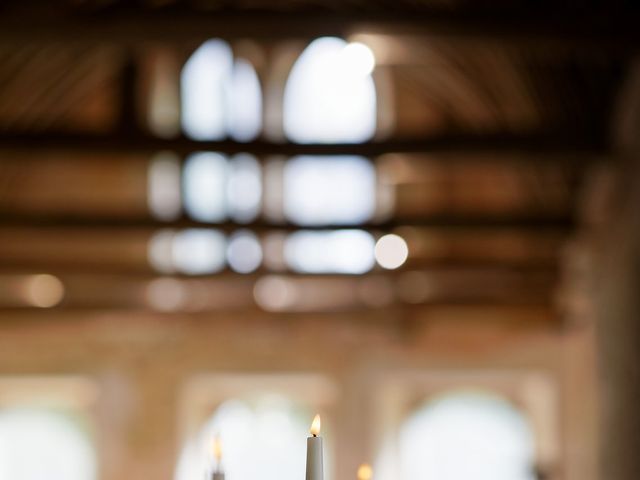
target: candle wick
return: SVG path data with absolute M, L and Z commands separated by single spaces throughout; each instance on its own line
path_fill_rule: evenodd
M 315 433 L 311 435 L 313 435 L 313 437 L 317 437 L 317 435 Z

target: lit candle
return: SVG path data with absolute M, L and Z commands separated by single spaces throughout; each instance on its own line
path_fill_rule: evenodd
M 367 464 L 361 464 L 357 471 L 357 480 L 371 480 L 373 473 L 371 466 Z
M 321 420 L 319 415 L 316 415 L 313 420 L 310 430 L 311 435 L 307 440 L 306 478 L 306 480 L 323 480 L 323 455 L 322 438 L 318 436 L 320 432 L 321 424 Z
M 222 444 L 219 435 L 216 435 L 213 442 L 213 454 L 215 461 L 215 468 L 212 475 L 212 480 L 224 480 L 225 476 L 223 471 L 221 462 L 222 460 Z

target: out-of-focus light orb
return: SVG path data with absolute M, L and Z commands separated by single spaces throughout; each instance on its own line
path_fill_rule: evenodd
M 375 245 L 375 258 L 379 265 L 386 269 L 396 269 L 404 264 L 408 257 L 408 247 L 406 241 L 401 237 L 395 234 L 387 234 L 380 238 Z
M 24 288 L 24 294 L 26 301 L 34 307 L 45 308 L 53 307 L 59 304 L 62 300 L 64 296 L 65 290 L 63 283 L 55 276 L 47 274 L 30 275 L 26 280 Z
M 270 275 L 259 279 L 256 283 L 254 289 L 254 298 L 258 306 L 267 311 L 281 311 L 290 308 L 295 302 L 298 295 L 296 291 L 295 286 L 292 281 L 280 276 L 274 275 Z
M 153 216 L 159 220 L 166 221 L 174 220 L 180 216 L 181 210 L 181 180 L 180 163 L 177 155 L 170 152 L 161 152 L 154 156 L 150 164 L 148 172 L 148 206 Z
M 230 268 L 239 273 L 249 273 L 255 271 L 260 265 L 262 261 L 262 249 L 259 240 L 256 235 L 247 230 L 237 232 L 231 236 L 227 249 L 227 257 Z
M 357 479 L 360 480 L 371 480 L 371 479 L 373 475 L 373 471 L 371 466 L 367 464 L 361 464 L 357 471 Z
M 340 60 L 344 67 L 348 69 L 352 75 L 366 76 L 372 73 L 375 67 L 375 56 L 369 47 L 362 43 L 358 42 L 353 42 L 345 46 L 340 54 Z
M 149 239 L 147 256 L 149 263 L 154 270 L 161 273 L 173 273 L 175 270 L 173 262 L 173 244 L 176 233 L 173 229 L 161 229 L 153 234 L 153 236 Z
M 151 281 L 147 286 L 146 291 L 146 300 L 151 308 L 161 311 L 175 311 L 184 307 L 187 299 L 187 292 L 183 282 L 172 278 L 159 278 Z
M 173 263 L 177 271 L 188 274 L 197 275 L 214 273 L 223 269 L 225 265 L 225 260 L 226 240 L 223 234 L 217 230 L 201 229 L 187 229 L 176 234 L 173 243 L 172 256 L 173 254 Z

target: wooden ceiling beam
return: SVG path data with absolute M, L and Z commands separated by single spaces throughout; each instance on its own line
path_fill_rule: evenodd
M 58 308 L 153 309 L 180 311 L 198 311 L 226 309 L 241 309 L 256 305 L 271 288 L 281 288 L 283 282 L 296 293 L 289 305 L 274 306 L 276 310 L 298 312 L 356 310 L 370 307 L 384 297 L 381 307 L 401 304 L 407 295 L 407 282 L 402 282 L 403 271 L 365 274 L 357 276 L 339 275 L 280 274 L 276 275 L 223 273 L 204 277 L 170 277 L 155 275 L 64 273 L 53 271 L 65 291 Z M 415 285 L 411 303 L 429 305 L 551 305 L 558 273 L 550 269 L 470 268 L 431 268 L 424 271 L 425 285 Z M 40 298 L 29 289 L 34 278 L 30 273 L 2 273 L 0 277 L 0 310 L 7 308 L 31 308 Z M 179 293 L 179 298 L 166 299 L 167 291 Z M 275 281 L 275 286 L 263 283 Z
M 0 42 L 61 41 L 86 44 L 92 42 L 120 44 L 199 42 L 215 36 L 230 39 L 307 39 L 327 35 L 347 36 L 352 33 L 410 34 L 431 37 L 497 41 L 540 48 L 563 45 L 636 51 L 640 43 L 637 8 L 627 12 L 604 8 L 572 9 L 555 6 L 550 12 L 548 8 L 479 8 L 443 9 L 417 5 L 413 2 L 392 2 L 377 4 L 375 9 L 349 4 L 342 8 L 329 9 L 292 2 L 291 8 L 269 8 L 267 2 L 262 9 L 224 7 L 197 9 L 185 2 L 161 8 L 145 7 L 140 3 L 121 2 L 101 8 L 71 8 L 67 5 L 50 5 L 56 2 L 40 2 L 38 7 L 21 6 L 19 2 L 8 2 L 0 19 Z
M 355 144 L 299 144 L 288 142 L 281 143 L 259 140 L 245 143 L 228 140 L 216 141 L 196 141 L 183 136 L 171 139 L 164 139 L 141 133 L 129 133 L 97 134 L 54 132 L 31 133 L 27 132 L 0 132 L 0 151 L 43 151 L 137 153 L 153 154 L 162 151 L 170 151 L 179 154 L 187 154 L 200 151 L 213 151 L 225 154 L 250 153 L 261 157 L 275 155 L 291 156 L 300 155 L 355 155 L 367 157 L 375 157 L 389 153 L 504 153 L 541 155 L 530 160 L 538 163 L 542 161 L 565 162 L 583 164 L 597 159 L 608 152 L 609 147 L 603 139 L 584 134 L 567 132 L 558 129 L 552 132 L 512 133 L 497 133 L 435 134 L 413 139 L 387 139 Z
M 147 217 L 110 217 L 106 218 L 94 217 L 82 217 L 58 215 L 10 215 L 6 213 L 0 213 L 0 228 L 40 228 L 67 229 L 81 228 L 107 230 L 112 229 L 143 228 L 151 230 L 171 229 L 207 228 L 220 230 L 227 233 L 243 229 L 248 229 L 256 233 L 277 232 L 293 232 L 303 230 L 328 230 L 357 229 L 386 232 L 405 227 L 456 227 L 497 229 L 504 228 L 524 230 L 545 231 L 553 233 L 570 232 L 574 225 L 573 217 L 568 213 L 555 215 L 541 213 L 497 216 L 477 215 L 466 216 L 451 214 L 435 215 L 418 218 L 396 219 L 389 221 L 354 224 L 301 225 L 289 223 L 270 222 L 259 220 L 247 223 L 225 222 L 217 223 L 202 222 L 185 217 L 172 221 L 162 221 Z
M 130 273 L 155 271 L 149 256 L 154 239 L 160 238 L 163 245 L 172 245 L 171 237 L 164 236 L 156 237 L 157 230 L 140 228 L 122 229 L 61 228 L 53 227 L 21 229 L 0 228 L 0 272 L 23 271 L 52 271 L 68 273 L 99 273 L 113 272 Z M 558 258 L 568 236 L 568 232 L 506 229 L 460 228 L 407 228 L 396 231 L 407 241 L 411 253 L 403 269 L 471 267 L 505 267 L 522 269 L 553 268 L 557 266 Z M 262 239 L 265 247 L 269 243 L 268 234 L 273 234 L 269 248 L 271 260 L 283 255 L 286 248 L 282 230 L 256 231 Z

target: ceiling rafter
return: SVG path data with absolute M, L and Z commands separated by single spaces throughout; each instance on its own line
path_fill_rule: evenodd
M 279 9 L 266 3 L 254 6 L 233 7 L 226 3 L 199 9 L 186 2 L 171 3 L 164 8 L 130 2 L 115 2 L 102 8 L 72 8 L 67 4 L 49 5 L 55 2 L 36 2 L 36 8 L 19 7 L 21 2 L 8 2 L 0 19 L 0 41 L 22 41 L 26 40 L 116 43 L 165 42 L 197 42 L 213 36 L 228 38 L 311 38 L 321 35 L 346 35 L 356 32 L 415 34 L 436 37 L 507 41 L 533 47 L 553 45 L 569 45 L 588 48 L 612 49 L 632 53 L 640 46 L 640 33 L 637 28 L 639 10 L 621 12 L 601 7 L 579 11 L 556 5 L 551 8 L 475 8 L 470 5 L 455 9 L 411 2 L 380 2 L 375 9 L 368 2 L 355 9 L 352 2 L 343 2 L 330 8 L 295 2 L 296 8 Z
M 389 153 L 497 152 L 532 153 L 546 154 L 533 160 L 537 162 L 547 158 L 553 162 L 567 161 L 572 163 L 578 160 L 582 163 L 595 160 L 609 149 L 602 139 L 590 138 L 584 135 L 564 131 L 520 133 L 480 133 L 436 134 L 410 139 L 389 139 L 356 144 L 299 144 L 288 142 L 281 143 L 259 140 L 245 143 L 228 140 L 216 141 L 198 141 L 183 137 L 165 139 L 142 133 L 89 134 L 60 132 L 20 132 L 0 131 L 0 150 L 41 151 L 92 151 L 130 153 L 154 153 L 160 151 L 170 151 L 180 154 L 186 154 L 197 151 L 214 151 L 225 154 L 250 153 L 257 155 L 355 155 L 373 157 Z

